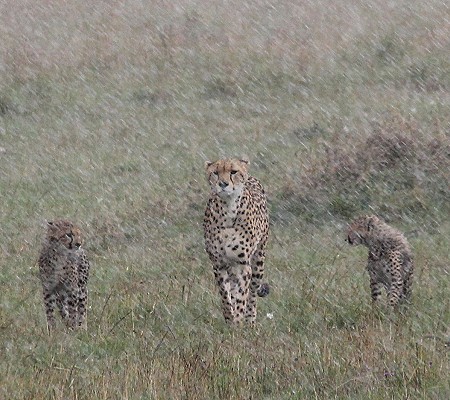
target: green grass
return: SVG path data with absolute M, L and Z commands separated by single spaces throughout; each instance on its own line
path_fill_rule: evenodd
M 2 18 L 0 93 L 0 254 L 0 399 L 377 399 L 394 398 L 441 399 L 450 397 L 448 351 L 450 328 L 449 279 L 450 83 L 448 9 L 440 2 L 403 1 L 387 11 L 385 2 L 345 1 L 292 4 L 281 2 L 272 8 L 258 0 L 249 7 L 236 3 L 183 1 L 180 8 L 128 0 L 124 6 L 76 1 L 66 4 L 21 1 L 6 5 Z M 254 329 L 231 329 L 224 324 L 211 267 L 203 248 L 202 218 L 208 190 L 203 168 L 204 161 L 245 153 L 251 158 L 251 171 L 268 188 L 271 228 L 266 275 L 273 291 L 258 303 L 258 321 Z M 85 247 L 92 264 L 87 332 L 65 332 L 61 325 L 51 338 L 47 334 L 36 263 L 47 218 L 68 217 L 81 225 L 86 237 Z M 365 249 L 345 245 L 345 224 L 356 214 L 374 211 L 405 232 L 414 251 L 416 265 L 413 304 L 396 315 L 384 304 L 374 310 L 370 304 Z

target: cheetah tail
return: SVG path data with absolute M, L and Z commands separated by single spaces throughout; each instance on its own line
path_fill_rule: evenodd
M 262 283 L 259 288 L 257 292 L 257 295 L 260 297 L 266 297 L 270 292 L 270 287 L 268 283 Z

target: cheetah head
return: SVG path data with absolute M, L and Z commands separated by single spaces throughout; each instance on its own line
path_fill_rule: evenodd
M 236 197 L 241 194 L 248 176 L 247 170 L 249 163 L 249 161 L 245 159 L 223 159 L 213 162 L 206 162 L 205 165 L 207 176 L 213 193 L 224 199 Z
M 349 226 L 347 232 L 347 240 L 349 244 L 353 245 L 366 244 L 368 238 L 371 234 L 375 227 L 380 221 L 377 217 L 373 215 L 369 216 L 365 215 L 367 216 L 362 216 L 354 220 Z
M 47 221 L 47 239 L 51 242 L 57 242 L 63 245 L 70 250 L 74 249 L 78 249 L 81 247 L 82 241 L 81 233 L 78 227 L 66 220 L 57 220 L 53 221 Z

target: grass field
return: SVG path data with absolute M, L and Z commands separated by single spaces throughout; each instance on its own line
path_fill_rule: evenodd
M 0 6 L 0 286 L 0 399 L 449 399 L 450 276 L 450 8 L 443 1 L 278 1 L 110 1 L 6 0 Z M 251 159 L 251 171 L 267 188 L 272 223 L 265 275 L 272 288 L 270 296 L 259 300 L 258 319 L 255 329 L 231 329 L 224 324 L 210 264 L 203 248 L 202 217 L 208 193 L 203 161 L 244 154 Z M 86 236 L 85 247 L 92 264 L 87 332 L 66 332 L 61 325 L 53 337 L 48 337 L 36 264 L 46 222 L 57 217 L 69 218 L 80 224 Z M 345 243 L 345 225 L 353 216 L 373 211 L 406 233 L 414 252 L 416 267 L 413 304 L 396 315 L 383 304 L 374 310 L 370 303 L 365 248 L 352 248 Z

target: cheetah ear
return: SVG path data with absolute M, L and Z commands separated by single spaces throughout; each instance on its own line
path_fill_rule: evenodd
M 52 221 L 47 221 L 47 225 L 49 226 L 53 226 L 54 224 L 54 222 Z
M 248 156 L 244 154 L 245 155 L 243 155 L 239 158 L 239 162 L 240 161 L 248 165 L 250 165 L 250 161 Z
M 205 170 L 206 169 L 214 163 L 210 161 L 205 161 L 204 166 Z

